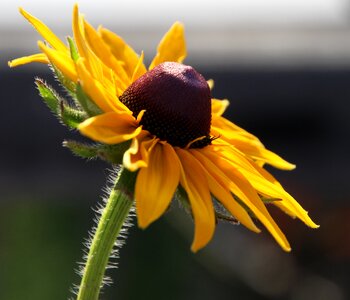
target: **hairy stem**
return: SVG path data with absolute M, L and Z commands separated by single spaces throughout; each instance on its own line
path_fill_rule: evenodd
M 90 247 L 85 267 L 83 271 L 83 275 L 77 298 L 77 300 L 98 300 L 100 289 L 101 289 L 106 268 L 116 240 L 133 204 L 132 198 L 132 194 L 135 178 L 135 174 L 123 169 L 122 169 L 117 177 L 116 182 L 112 190 L 104 208 L 96 230 Z

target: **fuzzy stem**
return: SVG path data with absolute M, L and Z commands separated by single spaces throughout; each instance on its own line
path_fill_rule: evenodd
M 109 198 L 103 211 L 100 219 L 90 247 L 82 279 L 77 298 L 77 300 L 97 300 L 102 286 L 105 271 L 116 240 L 119 234 L 124 222 L 128 215 L 133 203 L 132 198 L 132 189 L 135 179 L 135 173 L 130 172 L 123 168 L 117 177 L 115 185 L 110 194 Z

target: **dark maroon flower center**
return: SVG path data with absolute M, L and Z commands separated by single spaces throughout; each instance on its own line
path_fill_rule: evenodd
M 133 113 L 136 118 L 141 110 L 146 110 L 143 116 L 140 124 L 152 134 L 174 146 L 184 147 L 197 138 L 204 137 L 204 138 L 192 144 L 192 147 L 200 148 L 210 144 L 211 106 L 211 99 L 210 90 L 204 77 L 191 67 L 177 63 L 171 62 L 164 62 L 142 76 L 127 88 L 120 98 L 121 102 L 125 104 Z

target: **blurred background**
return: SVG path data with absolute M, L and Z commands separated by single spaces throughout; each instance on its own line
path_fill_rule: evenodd
M 214 241 L 196 256 L 189 251 L 193 230 L 191 221 L 175 204 L 168 214 L 145 231 L 132 227 L 126 246 L 122 248 L 119 269 L 109 272 L 116 284 L 105 290 L 101 299 L 234 299 L 286 299 L 290 300 L 323 299 L 343 300 L 350 299 L 350 201 L 349 180 L 350 84 L 350 0 L 240 0 L 114 1 L 80 1 L 80 9 L 94 26 L 101 24 L 123 36 L 138 51 L 145 50 L 147 61 L 151 60 L 159 40 L 174 21 L 179 20 L 185 23 L 189 54 L 186 63 L 194 66 L 207 78 L 215 79 L 214 97 L 230 99 L 231 104 L 225 116 L 259 137 L 267 147 L 298 166 L 292 173 L 269 169 L 308 211 L 321 228 L 312 230 L 272 208 L 271 212 L 291 242 L 293 251 L 285 254 L 266 232 L 257 235 L 240 226 L 218 224 Z M 34 77 L 38 76 L 56 85 L 46 66 L 35 64 L 9 70 L 6 63 L 10 59 L 37 52 L 36 41 L 40 38 L 18 13 L 17 7 L 22 6 L 47 24 L 62 38 L 71 34 L 71 12 L 74 1 L 64 0 L 51 3 L 38 0 L 0 2 L 0 97 L 1 101 L 0 196 L 0 299 L 8 300 L 33 299 L 67 299 L 71 294 L 68 289 L 80 279 L 74 272 L 82 256 L 82 243 L 93 224 L 92 219 L 108 174 L 108 165 L 98 161 L 87 162 L 72 156 L 61 144 L 63 140 L 78 136 L 60 125 L 41 101 L 34 86 Z

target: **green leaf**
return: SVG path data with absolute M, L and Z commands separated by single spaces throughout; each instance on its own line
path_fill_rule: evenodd
M 221 204 L 217 198 L 213 197 L 212 196 L 213 202 L 213 204 L 215 212 L 216 220 L 227 222 L 228 222 L 235 225 L 240 224 L 235 217 L 233 217 L 231 213 L 226 209 L 224 205 Z
M 103 113 L 101 109 L 91 100 L 89 96 L 86 95 L 82 88 L 80 84 L 77 84 L 76 89 L 76 93 L 77 99 L 79 103 L 83 109 L 89 116 L 93 116 L 98 115 Z
M 74 41 L 71 37 L 67 37 L 68 42 L 69 44 L 71 57 L 75 63 L 77 61 L 79 57 L 79 53 L 78 52 Z

